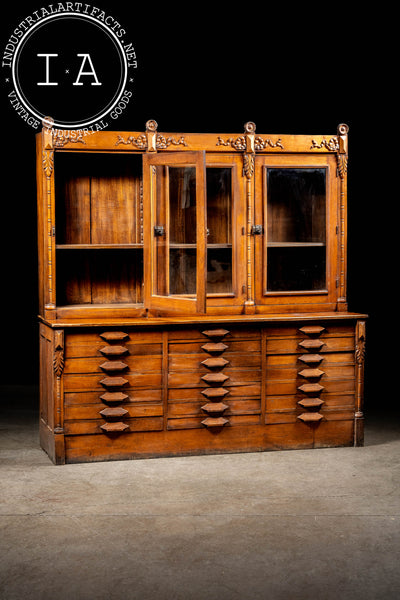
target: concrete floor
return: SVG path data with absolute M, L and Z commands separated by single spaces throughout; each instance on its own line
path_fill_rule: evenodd
M 379 600 L 400 599 L 400 509 L 399 492 L 400 422 L 396 418 L 385 420 L 379 415 L 366 418 L 366 447 L 259 453 L 53 466 L 38 444 L 37 412 L 32 406 L 31 392 L 15 388 L 19 409 L 3 408 L 0 432 L 0 470 L 1 492 L 0 519 L 0 600 L 120 600 Z

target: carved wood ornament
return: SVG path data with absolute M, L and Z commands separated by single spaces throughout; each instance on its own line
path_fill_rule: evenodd
M 136 137 L 130 135 L 126 140 L 123 136 L 119 135 L 115 144 L 117 146 L 121 144 L 127 145 L 131 144 L 140 150 L 151 152 L 157 151 L 159 149 L 165 149 L 172 145 L 178 146 L 179 145 L 188 146 L 183 135 L 178 140 L 171 136 L 167 138 L 160 134 L 157 134 L 157 129 L 158 125 L 156 121 L 151 120 L 146 122 L 146 133 L 140 135 Z

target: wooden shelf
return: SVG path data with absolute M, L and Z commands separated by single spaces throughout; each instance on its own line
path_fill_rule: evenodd
M 323 242 L 268 242 L 266 247 L 283 247 L 281 248 L 288 247 L 323 247 L 327 245 Z
M 183 243 L 181 244 L 172 243 L 168 245 L 172 249 L 196 249 L 197 245 L 198 244 L 185 244 Z M 213 243 L 211 244 L 207 244 L 207 249 L 230 249 L 232 248 L 232 244 L 222 243 L 221 244 L 217 243 Z
M 143 249 L 143 244 L 57 244 L 56 247 L 57 250 L 83 250 L 114 249 Z

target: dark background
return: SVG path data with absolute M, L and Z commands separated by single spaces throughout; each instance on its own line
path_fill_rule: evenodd
M 387 76 L 390 51 L 385 21 L 378 15 L 355 11 L 342 15 L 342 5 L 303 4 L 241 3 L 173 3 L 141 6 L 132 2 L 90 2 L 110 14 L 126 29 L 137 53 L 138 67 L 135 73 L 134 96 L 127 109 L 109 128 L 143 132 L 147 119 L 156 119 L 161 132 L 197 132 L 242 133 L 245 121 L 255 121 L 258 132 L 264 134 L 335 134 L 338 123 L 349 124 L 348 215 L 348 310 L 367 313 L 366 407 L 384 410 L 396 404 L 395 391 L 389 383 L 393 376 L 389 359 L 395 320 L 391 308 L 396 305 L 398 258 L 396 240 L 397 196 L 394 165 L 397 128 L 393 120 L 396 82 Z M 1 69 L 0 93 L 2 158 L 1 245 L 1 344 L 2 384 L 38 384 L 38 366 L 35 131 L 18 116 L 10 104 L 4 83 L 5 69 Z M 13 30 L 23 18 L 47 3 L 39 1 L 3 6 L 0 39 L 2 53 Z M 79 40 L 71 33 L 71 47 L 79 51 Z

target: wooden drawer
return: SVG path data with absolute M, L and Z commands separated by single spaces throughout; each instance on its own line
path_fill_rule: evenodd
M 227 387 L 223 386 L 227 390 L 227 394 L 223 397 L 226 398 L 226 403 L 229 404 L 231 399 L 240 398 L 244 398 L 261 397 L 261 382 L 255 382 L 257 383 L 252 383 Z M 202 389 L 194 387 L 192 388 L 170 388 L 168 391 L 168 404 L 172 401 L 201 400 L 205 404 L 208 398 L 201 393 Z
M 66 435 L 98 434 L 107 435 L 100 427 L 106 423 L 106 420 L 99 419 L 95 420 L 65 421 L 64 428 Z M 145 418 L 136 418 L 126 419 L 124 422 L 127 426 L 123 436 L 130 432 L 153 431 L 159 431 L 163 429 L 163 417 L 147 417 Z
M 93 374 L 66 374 L 64 377 L 64 392 L 75 391 L 84 391 L 89 390 L 98 391 L 112 388 L 108 385 L 102 384 L 101 381 L 109 380 L 106 374 L 98 373 Z M 143 388 L 161 388 L 162 378 L 161 372 L 155 372 L 133 373 L 129 372 L 121 375 L 121 379 L 114 378 L 114 382 L 121 381 L 127 382 L 120 385 L 113 386 L 113 389 L 118 389 L 127 390 L 138 387 Z
M 298 388 L 305 384 L 297 379 L 289 380 L 271 380 L 267 378 L 266 385 L 266 396 L 289 395 L 294 395 L 302 392 Z M 339 393 L 354 394 L 355 388 L 355 381 L 353 377 L 352 379 L 346 379 L 348 380 L 338 379 L 326 379 L 320 382 L 322 388 L 320 395 L 326 392 Z M 306 396 L 305 392 L 302 396 Z
M 65 420 L 80 420 L 99 419 L 100 412 L 108 407 L 102 402 L 96 404 L 65 406 L 64 415 Z M 127 411 L 123 416 L 124 421 L 131 417 L 139 417 L 162 416 L 163 412 L 163 407 L 162 403 L 157 404 L 153 403 L 145 403 L 141 404 L 137 402 L 132 404 L 128 403 L 121 403 L 120 407 Z
M 270 338 L 267 336 L 266 350 L 268 354 L 288 354 L 295 353 L 299 354 L 311 350 L 306 345 L 302 346 L 303 341 L 307 344 L 310 340 L 304 337 Z M 313 351 L 320 353 L 337 352 L 349 352 L 354 351 L 355 345 L 354 336 L 350 334 L 345 336 L 319 338 L 311 341 L 317 343 Z
M 299 411 L 304 413 L 304 408 L 298 404 L 305 396 L 301 394 L 295 395 L 283 395 L 271 396 L 267 398 L 266 407 L 267 413 L 278 412 Z M 354 410 L 355 398 L 353 394 L 341 394 L 323 393 L 319 395 L 319 399 L 323 401 L 320 410 L 321 412 L 325 410 L 338 410 L 347 409 Z
M 312 322 L 308 324 L 304 323 L 292 324 L 282 324 L 275 326 L 267 326 L 265 329 L 267 338 L 274 338 L 295 337 L 300 339 L 313 338 L 340 337 L 347 335 L 354 335 L 354 327 L 352 324 L 342 323 L 338 324 L 322 322 Z M 321 330 L 309 333 L 304 329 L 311 327 L 321 327 Z
M 278 412 L 276 413 L 267 413 L 265 420 L 266 424 L 270 425 L 290 423 L 298 423 L 300 427 L 302 424 L 299 419 L 300 412 Z M 354 420 L 354 412 L 350 409 L 346 410 L 335 411 L 321 410 L 320 412 L 322 419 L 318 423 L 318 427 L 325 421 L 335 421 Z
M 237 340 L 227 341 L 223 340 L 222 343 L 227 346 L 223 353 L 224 358 L 226 353 L 246 353 L 261 352 L 261 343 L 260 339 L 250 339 L 248 340 Z M 200 342 L 173 342 L 169 343 L 169 354 L 202 354 L 205 359 L 209 354 L 213 354 L 212 352 L 208 352 L 202 347 L 208 343 L 208 339 Z M 216 354 L 223 354 L 219 352 Z
M 126 355 L 151 355 L 161 354 L 162 350 L 162 333 L 158 331 L 134 331 L 124 330 L 125 337 L 119 340 L 110 340 L 104 339 L 99 335 L 107 333 L 106 329 L 98 332 L 87 332 L 67 333 L 65 337 L 65 354 L 66 358 L 81 357 L 90 357 L 103 356 L 100 350 L 105 347 L 116 345 L 120 345 L 126 348 Z
M 189 417 L 174 419 L 168 419 L 167 425 L 167 429 L 170 430 L 197 429 L 206 429 L 202 423 L 205 417 L 204 415 L 201 417 Z M 228 421 L 224 427 L 224 429 L 228 427 L 251 425 L 256 425 L 260 423 L 260 415 L 238 415 L 229 417 Z
M 168 418 L 179 418 L 191 416 L 200 416 L 204 419 L 206 415 L 204 411 L 200 408 L 207 402 L 204 399 L 196 402 L 184 401 L 186 402 L 171 402 L 168 406 Z M 260 399 L 249 399 L 235 400 L 231 399 L 230 401 L 225 403 L 229 406 L 224 412 L 224 416 L 251 414 L 260 414 Z
M 199 369 L 203 374 L 209 371 L 203 361 L 210 357 L 204 353 L 198 354 L 192 354 L 184 355 L 179 353 L 177 354 L 170 354 L 168 358 L 169 371 L 182 371 Z M 231 369 L 240 368 L 259 368 L 261 363 L 261 352 L 239 353 L 233 353 L 227 350 L 221 355 L 227 363 L 223 368 L 223 373 L 227 372 Z
M 183 387 L 187 388 L 196 387 L 204 387 L 208 384 L 201 378 L 206 375 L 207 377 L 208 373 L 193 371 L 194 372 L 187 371 L 180 373 L 169 373 L 168 378 L 168 384 L 169 388 Z M 261 381 L 261 369 L 246 370 L 232 369 L 231 370 L 223 369 L 225 370 L 221 373 L 229 378 L 220 384 L 225 388 L 238 385 Z
M 309 380 L 318 381 L 323 385 L 326 381 L 333 379 L 349 379 L 354 378 L 354 365 L 318 365 L 316 369 L 311 369 L 304 366 L 295 366 L 291 367 L 285 366 L 267 367 L 267 378 L 270 380 L 288 380 L 297 379 L 299 385 Z M 316 372 L 322 374 L 314 376 L 306 374 Z M 300 375 L 304 372 L 304 376 Z
M 117 404 L 124 406 L 127 404 L 142 403 L 160 403 L 162 400 L 162 393 L 161 389 L 156 389 L 136 388 L 133 390 L 123 390 L 123 394 L 124 398 Z M 68 392 L 64 394 L 64 408 L 82 405 L 97 404 L 106 390 L 100 390 L 102 391 L 82 392 Z
M 315 364 L 307 360 L 310 356 L 310 353 L 305 352 L 301 355 L 293 354 L 285 354 L 267 355 L 266 362 L 267 368 L 273 368 L 277 366 L 297 367 L 300 370 L 305 368 L 312 363 L 312 366 Z M 355 358 L 353 352 L 349 352 L 331 353 L 322 355 L 319 352 L 312 355 L 316 366 L 322 370 L 325 370 L 325 367 L 355 365 Z M 316 354 L 320 356 L 321 360 L 317 359 Z
M 248 327 L 232 327 L 229 325 L 222 325 L 217 327 L 204 325 L 198 328 L 189 328 L 181 330 L 173 330 L 168 333 L 168 339 L 170 342 L 175 341 L 185 341 L 194 340 L 192 341 L 200 340 L 209 341 L 211 337 L 205 333 L 208 332 L 214 332 L 220 328 L 228 332 L 225 335 L 215 336 L 225 342 L 231 340 L 257 339 L 260 338 L 260 326 Z
M 156 356 L 150 355 L 146 356 L 138 355 L 126 355 L 113 359 L 104 356 L 93 358 L 70 358 L 65 361 L 64 374 L 85 374 L 98 373 L 100 377 L 102 374 L 112 372 L 107 368 L 108 363 L 118 366 L 118 362 L 127 366 L 117 369 L 118 374 L 124 375 L 129 372 L 137 372 L 160 371 L 162 366 L 162 359 L 160 355 Z

